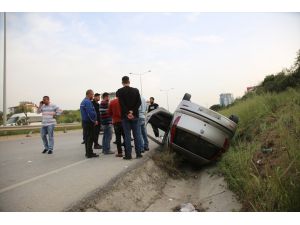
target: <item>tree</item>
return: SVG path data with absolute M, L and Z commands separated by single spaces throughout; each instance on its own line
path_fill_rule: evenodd
M 297 72 L 298 71 L 299 73 L 300 69 L 300 48 L 297 53 L 297 54 L 294 64 L 291 69 L 292 71 Z
M 23 102 L 20 102 L 18 107 L 15 111 L 15 113 L 24 113 L 25 115 L 25 120 L 20 122 L 24 125 L 27 125 L 28 123 L 28 118 L 27 114 L 30 112 L 33 112 L 34 103 L 26 101 L 21 101 Z

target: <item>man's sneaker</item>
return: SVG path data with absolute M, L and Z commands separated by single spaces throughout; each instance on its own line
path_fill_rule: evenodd
M 144 151 L 149 151 L 149 148 L 144 148 Z
M 144 157 L 140 154 L 136 156 L 136 158 L 140 158 Z
M 119 157 L 123 157 L 123 154 L 121 152 L 119 155 L 119 153 L 114 156 Z
M 114 152 L 110 151 L 106 152 L 103 153 L 107 155 L 110 154 L 114 154 Z
M 132 159 L 131 155 L 130 157 L 128 156 L 123 157 L 124 160 L 131 160 Z
M 99 155 L 94 155 L 96 156 L 92 155 L 89 155 L 91 156 L 86 156 L 86 158 L 90 158 L 99 157 Z
M 90 155 L 85 155 L 87 159 L 88 158 L 98 157 L 100 156 L 94 153 Z
M 117 144 L 116 140 L 115 142 L 114 140 L 113 144 Z
M 44 154 L 49 150 L 45 149 L 41 152 Z
M 49 149 L 48 154 L 53 154 L 53 152 L 54 151 L 50 150 Z
M 98 144 L 99 145 L 94 145 L 94 149 L 102 149 L 102 146 Z
M 84 141 L 82 142 L 81 143 L 81 144 L 85 144 L 85 141 Z

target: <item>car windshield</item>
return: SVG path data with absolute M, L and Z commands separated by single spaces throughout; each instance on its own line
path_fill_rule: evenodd
M 220 150 L 218 147 L 204 140 L 200 137 L 183 130 L 179 128 L 177 128 L 174 140 L 174 143 L 180 147 L 185 149 L 193 153 L 209 160 L 213 158 Z
M 15 123 L 18 119 L 20 117 L 12 117 L 7 120 L 7 124 Z

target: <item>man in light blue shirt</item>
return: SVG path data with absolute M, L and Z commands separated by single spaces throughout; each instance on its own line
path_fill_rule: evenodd
M 147 108 L 146 100 L 141 95 L 141 106 L 139 108 L 139 126 L 141 130 L 141 148 L 140 148 L 142 152 L 150 150 L 149 149 L 149 144 L 147 136 L 147 132 L 145 122 L 145 115 Z

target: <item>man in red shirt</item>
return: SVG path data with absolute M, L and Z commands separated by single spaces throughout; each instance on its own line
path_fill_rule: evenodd
M 112 117 L 112 121 L 114 128 L 116 139 L 118 154 L 116 154 L 116 157 L 123 157 L 121 143 L 121 137 L 122 135 L 124 140 L 125 139 L 121 121 L 121 110 L 118 97 L 117 99 L 116 97 L 115 99 L 111 100 L 109 105 L 108 114 Z

